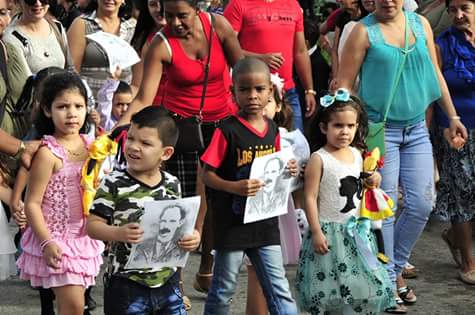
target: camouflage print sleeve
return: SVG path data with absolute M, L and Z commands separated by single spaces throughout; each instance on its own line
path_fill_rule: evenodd
M 179 182 L 178 178 L 176 178 L 176 183 L 175 181 L 176 186 L 177 198 L 182 198 L 182 194 L 180 180 Z
M 113 213 L 115 208 L 116 182 L 113 177 L 111 173 L 103 179 L 97 191 L 91 208 L 90 213 L 101 217 L 107 220 L 110 224 L 112 221 Z

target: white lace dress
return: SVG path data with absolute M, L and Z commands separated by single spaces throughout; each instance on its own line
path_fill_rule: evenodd
M 5 280 L 11 276 L 16 274 L 17 270 L 15 264 L 15 259 L 14 255 L 16 251 L 16 248 L 12 236 L 10 232 L 8 223 L 4 208 L 0 201 L 0 280 Z
M 369 252 L 377 264 L 370 267 L 362 257 L 360 250 L 356 243 L 355 232 L 357 225 L 356 217 L 361 199 L 361 186 L 359 178 L 362 170 L 362 157 L 358 150 L 351 148 L 354 156 L 354 162 L 350 164 L 341 162 L 323 148 L 312 154 L 318 154 L 323 161 L 323 172 L 320 184 L 318 203 L 319 218 L 322 230 L 329 245 L 329 253 L 322 255 L 315 253 L 312 242 L 312 233 L 308 231 L 303 240 L 296 278 L 297 300 L 300 308 L 312 314 L 339 313 L 376 314 L 393 305 L 393 298 L 391 284 L 386 269 L 376 260 L 375 255 Z M 362 232 L 369 241 L 373 253 L 375 248 L 373 236 L 369 229 Z

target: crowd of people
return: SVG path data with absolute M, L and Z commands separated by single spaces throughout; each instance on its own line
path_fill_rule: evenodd
M 0 0 L 0 281 L 17 274 L 39 290 L 42 315 L 57 314 L 86 314 L 97 306 L 90 295 L 102 267 L 104 271 L 104 314 L 185 314 L 192 306 L 183 288 L 183 267 L 151 264 L 166 256 L 183 257 L 200 247 L 201 261 L 192 287 L 207 295 L 204 314 L 229 314 L 241 264 L 248 266 L 247 314 L 348 314 L 409 313 L 418 296 L 405 280 L 417 274 L 408 260 L 430 217 L 451 223 L 440 235 L 452 254 L 461 281 L 475 286 L 475 260 L 472 254 L 472 222 L 475 217 L 475 18 L 475 0 L 252 0 Z M 186 215 L 177 205 L 155 226 L 170 224 L 176 228 L 159 227 L 160 244 L 145 234 L 141 222 L 147 202 L 177 199 L 199 195 L 200 204 L 194 230 L 179 237 L 174 234 Z M 311 152 L 308 161 L 270 159 L 263 180 L 249 177 L 254 159 L 284 150 L 284 138 L 294 130 L 304 134 Z M 131 66 L 111 68 L 111 52 L 89 36 L 99 32 L 118 37 L 136 51 L 141 60 Z M 244 223 L 247 202 L 259 213 L 271 205 L 283 203 L 287 214 Z M 368 205 L 363 190 L 380 188 L 382 199 L 373 202 L 393 215 L 362 216 L 361 208 Z M 112 164 L 91 182 L 96 197 L 88 201 L 86 176 L 108 153 Z M 303 184 L 292 191 L 276 189 L 271 172 Z M 284 264 L 297 264 L 296 297 L 292 296 Z M 383 154 L 375 170 L 366 171 L 366 159 L 379 150 Z M 134 254 L 152 265 L 143 268 L 127 267 Z M 372 152 L 369 140 L 376 128 L 383 142 Z M 10 236 L 9 220 L 19 225 L 15 240 Z

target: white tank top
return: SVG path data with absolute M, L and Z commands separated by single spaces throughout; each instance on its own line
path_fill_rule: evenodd
M 358 215 L 362 190 L 359 178 L 362 170 L 363 160 L 361 154 L 356 148 L 350 147 L 354 157 L 353 163 L 349 164 L 338 160 L 323 148 L 313 153 L 319 155 L 323 163 L 323 173 L 321 178 L 319 194 L 317 203 L 318 203 L 319 218 L 321 222 L 328 222 L 345 223 L 349 217 Z

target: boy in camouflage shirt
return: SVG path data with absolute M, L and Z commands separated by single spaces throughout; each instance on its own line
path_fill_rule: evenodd
M 111 246 L 108 257 L 107 276 L 104 292 L 104 310 L 106 315 L 137 314 L 186 314 L 181 293 L 179 289 L 179 277 L 175 268 L 145 269 L 125 269 L 131 250 L 132 245 L 143 242 L 143 231 L 139 225 L 140 219 L 144 212 L 144 202 L 156 200 L 176 199 L 181 197 L 180 184 L 177 178 L 160 170 L 161 164 L 172 156 L 178 135 L 178 131 L 174 121 L 163 109 L 156 107 L 148 107 L 133 115 L 125 148 L 125 155 L 127 162 L 127 169 L 123 171 L 115 170 L 104 178 L 98 190 L 88 218 L 87 229 L 90 237 L 110 242 Z M 188 251 L 194 250 L 199 245 L 200 235 L 196 229 L 192 235 L 186 235 L 177 243 L 181 248 Z

